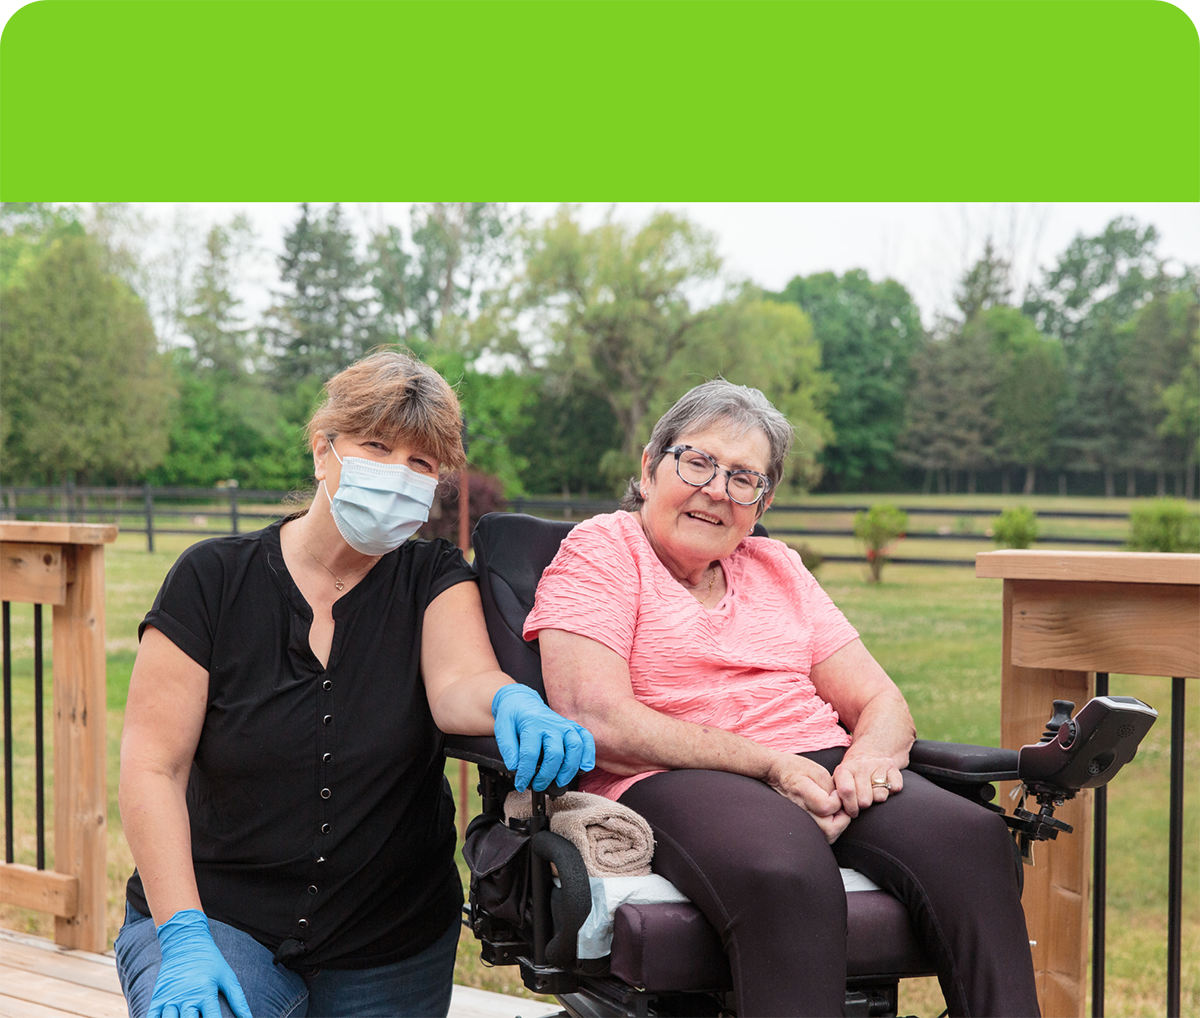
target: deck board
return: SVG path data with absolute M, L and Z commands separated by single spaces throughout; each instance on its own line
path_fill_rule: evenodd
M 100 954 L 58 947 L 50 941 L 0 928 L 0 1018 L 127 1018 L 128 1012 L 120 988 L 112 953 Z M 538 1018 L 556 1011 L 553 1004 L 455 985 L 449 1018 Z

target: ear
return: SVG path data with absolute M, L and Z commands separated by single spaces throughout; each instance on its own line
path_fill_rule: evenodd
M 319 431 L 313 437 L 311 444 L 314 468 L 314 477 L 319 482 L 325 479 L 326 473 L 325 461 L 331 448 L 330 444 L 325 433 Z
M 650 460 L 648 446 L 643 452 L 641 462 L 641 475 L 640 488 L 644 499 L 652 483 L 653 479 L 649 471 L 649 464 Z
M 761 518 L 770 507 L 774 498 L 774 488 L 759 502 L 758 513 L 756 517 L 756 521 Z

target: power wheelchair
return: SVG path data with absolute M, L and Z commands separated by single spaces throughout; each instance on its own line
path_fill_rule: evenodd
M 575 846 L 550 831 L 544 796 L 562 793 L 561 788 L 533 794 L 533 817 L 505 825 L 504 800 L 514 785 L 492 738 L 447 736 L 446 754 L 478 765 L 483 812 L 469 826 L 464 853 L 472 870 L 470 899 L 463 918 L 479 940 L 485 965 L 517 964 L 528 989 L 555 996 L 568 1016 L 582 1017 L 733 1014 L 732 980 L 720 937 L 691 903 L 622 905 L 615 909 L 611 952 L 606 958 L 582 960 L 576 956 L 576 937 L 591 909 L 590 884 Z M 910 770 L 999 814 L 993 782 L 1020 780 L 1037 810 L 1025 809 L 1026 798 L 1005 820 L 1014 835 L 1014 855 L 1019 875 L 1034 841 L 1051 839 L 1072 829 L 1054 817 L 1054 808 L 1083 788 L 1103 786 L 1130 759 L 1157 716 L 1153 708 L 1128 697 L 1098 697 L 1072 718 L 1073 703 L 1058 701 L 1040 742 L 1017 750 L 917 740 L 910 753 Z M 537 642 L 527 643 L 521 635 L 541 574 L 574 524 L 495 512 L 481 518 L 472 537 L 485 617 L 500 665 L 510 676 L 544 694 Z M 846 1015 L 895 1016 L 900 978 L 934 975 L 933 966 L 915 937 L 904 905 L 883 890 L 848 890 Z

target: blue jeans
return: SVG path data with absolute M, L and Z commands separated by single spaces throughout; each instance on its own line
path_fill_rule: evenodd
M 273 953 L 247 934 L 219 921 L 208 919 L 213 940 L 238 977 L 254 1018 L 349 1018 L 353 1016 L 392 1016 L 396 1018 L 444 1018 L 449 1011 L 459 927 L 457 920 L 439 940 L 416 956 L 388 965 L 367 969 L 321 969 L 308 978 L 273 963 Z M 143 1018 L 148 1013 L 161 958 L 154 921 L 127 905 L 125 922 L 114 944 L 118 973 L 131 1018 Z M 220 995 L 221 1014 L 233 1018 L 226 999 Z

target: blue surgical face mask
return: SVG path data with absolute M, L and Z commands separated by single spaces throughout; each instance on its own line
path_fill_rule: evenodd
M 342 467 L 339 488 L 330 501 L 331 514 L 341 535 L 352 548 L 365 555 L 379 556 L 399 548 L 428 518 L 437 485 L 437 478 L 420 474 L 401 464 L 386 464 L 355 456 L 339 457 L 331 442 L 330 447 Z

